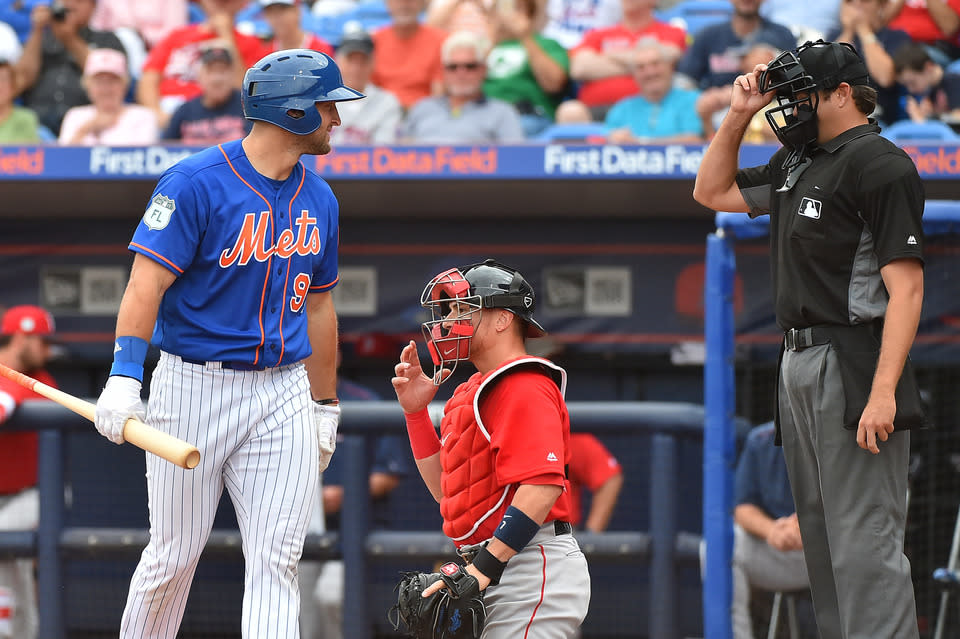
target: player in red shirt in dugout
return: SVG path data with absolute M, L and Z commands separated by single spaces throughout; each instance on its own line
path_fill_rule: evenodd
M 572 433 L 570 437 L 570 445 L 572 456 L 568 469 L 569 486 L 571 507 L 571 522 L 576 529 L 580 527 L 582 512 L 583 489 L 591 492 L 591 503 L 582 527 L 586 530 L 597 534 L 606 530 L 615 508 L 624 479 L 621 465 L 616 458 L 597 437 L 590 433 Z
M 423 373 L 414 341 L 403 348 L 392 382 L 405 415 L 412 451 L 425 484 L 440 505 L 444 532 L 453 541 L 484 596 L 487 617 L 482 639 L 552 639 L 576 637 L 591 599 L 588 565 L 572 532 L 570 503 L 565 468 L 571 459 L 569 418 L 564 399 L 566 372 L 552 361 L 528 355 L 524 339 L 546 334 L 534 317 L 535 292 L 518 271 L 489 259 L 482 263 L 450 269 L 429 281 L 420 301 L 433 315 L 422 327 L 434 365 L 433 376 Z M 456 389 L 445 407 L 438 438 L 427 409 L 438 389 L 462 360 L 471 362 L 478 371 Z M 424 591 L 427 595 L 445 586 L 441 580 Z
M 37 477 L 38 437 L 35 431 L 0 433 L 0 530 L 34 530 L 39 524 L 39 495 L 36 487 Z M 57 385 L 44 369 L 51 355 L 51 338 L 54 332 L 54 320 L 48 312 L 37 306 L 23 305 L 9 308 L 0 321 L 0 363 L 53 387 Z M 38 629 L 38 615 L 33 559 L 0 560 L 0 636 L 21 639 L 35 639 Z M 0 376 L 0 428 L 24 400 L 43 398 L 13 381 Z

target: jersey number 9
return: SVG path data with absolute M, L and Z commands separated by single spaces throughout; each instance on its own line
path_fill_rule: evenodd
M 296 277 L 293 284 L 293 295 L 290 302 L 291 310 L 296 313 L 301 311 L 305 303 L 310 284 L 311 279 L 309 275 L 305 273 L 299 273 Z

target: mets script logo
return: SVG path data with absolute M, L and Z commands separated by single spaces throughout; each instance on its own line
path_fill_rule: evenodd
M 264 262 L 274 255 L 281 258 L 287 258 L 295 254 L 302 256 L 321 253 L 321 243 L 319 231 L 316 226 L 317 218 L 309 216 L 308 210 L 303 209 L 294 223 L 294 229 L 285 229 L 281 231 L 274 245 L 267 246 L 267 234 L 271 224 L 269 211 L 260 212 L 258 221 L 255 213 L 246 214 L 239 234 L 233 246 L 223 251 L 219 259 L 219 265 L 224 268 L 236 265 L 245 266 L 253 259 L 260 262 Z

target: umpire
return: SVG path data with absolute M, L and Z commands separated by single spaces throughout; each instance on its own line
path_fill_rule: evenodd
M 918 631 L 910 565 L 903 552 L 910 428 L 922 422 L 919 399 L 908 356 L 919 322 L 923 293 L 922 229 L 923 187 L 913 162 L 902 150 L 878 135 L 880 128 L 868 117 L 877 102 L 864 62 L 849 44 L 811 41 L 736 79 L 730 109 L 703 158 L 694 189 L 695 200 L 714 210 L 770 214 L 773 292 L 777 322 L 784 332 L 778 383 L 777 424 L 793 489 L 820 636 L 824 639 L 918 638 Z M 738 149 L 750 119 L 776 99 L 765 115 L 783 145 L 765 166 L 737 170 Z

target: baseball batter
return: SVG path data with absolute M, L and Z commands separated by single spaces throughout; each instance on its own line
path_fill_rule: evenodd
M 422 326 L 435 367 L 431 378 L 422 371 L 413 341 L 403 349 L 392 382 L 405 415 L 412 449 L 422 479 L 440 505 L 444 529 L 468 564 L 466 570 L 477 579 L 488 611 L 482 639 L 553 639 L 575 637 L 589 607 L 590 581 L 586 559 L 572 534 L 565 467 L 570 462 L 569 419 L 564 400 L 566 372 L 546 359 L 528 356 L 524 339 L 545 334 L 533 315 L 536 294 L 520 273 L 491 259 L 482 263 L 448 270 L 429 281 L 420 301 L 434 316 Z M 439 439 L 427 411 L 429 402 L 460 361 L 470 361 L 479 371 L 458 387 L 446 405 Z M 424 591 L 428 595 L 444 586 L 441 580 Z
M 334 450 L 339 409 L 335 393 L 336 318 L 330 292 L 337 282 L 338 204 L 329 186 L 300 162 L 301 154 L 328 154 L 330 130 L 340 124 L 336 102 L 364 97 L 343 85 L 338 66 L 327 55 L 306 49 L 271 53 L 247 71 L 243 85 L 243 114 L 256 123 L 248 137 L 203 150 L 164 172 L 129 246 L 136 255 L 118 316 L 113 369 L 97 404 L 96 428 L 112 442 L 123 443 L 122 424 L 139 411 L 143 364 L 150 336 L 162 352 L 151 381 L 148 424 L 197 445 L 203 458 L 195 470 L 184 470 L 149 454 L 146 459 L 151 537 L 133 577 L 120 629 L 121 638 L 174 637 L 179 627 L 196 565 L 211 529 L 221 493 L 225 487 L 235 507 L 246 562 L 241 634 L 249 638 L 299 638 L 297 568 L 319 478 Z

